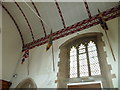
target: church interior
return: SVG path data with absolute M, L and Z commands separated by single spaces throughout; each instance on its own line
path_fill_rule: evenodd
M 119 52 L 118 45 L 118 30 L 120 26 L 120 2 L 90 2 L 86 0 L 79 2 L 67 2 L 66 0 L 62 2 L 55 0 L 51 0 L 51 2 L 35 1 L 30 0 L 29 2 L 26 0 L 20 1 L 14 0 L 11 2 L 6 1 L 8 0 L 3 0 L 0 5 L 0 88 L 4 89 L 15 88 L 69 88 L 67 89 L 76 88 L 119 88 L 119 84 L 118 61 L 119 63 L 118 56 L 119 58 L 118 50 Z

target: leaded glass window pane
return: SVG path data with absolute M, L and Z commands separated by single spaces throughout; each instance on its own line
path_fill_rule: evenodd
M 77 77 L 77 51 L 75 47 L 73 46 L 70 51 L 70 78 L 74 78 Z
M 91 76 L 97 75 L 101 75 L 101 73 L 99 63 L 97 52 L 96 46 L 94 42 L 90 41 L 88 44 L 88 52 L 90 64 Z
M 100 65 L 99 62 L 98 57 L 96 44 L 92 41 L 88 41 L 90 42 L 85 42 L 85 44 L 83 44 L 81 43 L 77 48 L 73 46 L 70 51 L 70 78 L 83 77 L 93 76 L 97 75 L 101 75 Z
M 87 76 L 88 76 L 88 67 L 87 58 L 86 54 L 85 47 L 82 43 L 79 47 L 79 67 L 80 77 Z

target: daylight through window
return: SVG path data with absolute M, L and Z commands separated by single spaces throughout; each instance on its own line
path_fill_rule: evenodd
M 101 72 L 98 58 L 97 49 L 95 42 L 91 41 L 87 42 L 83 43 L 85 44 L 81 43 L 78 47 L 73 46 L 70 51 L 70 78 L 82 77 L 93 76 L 97 75 L 101 75 Z

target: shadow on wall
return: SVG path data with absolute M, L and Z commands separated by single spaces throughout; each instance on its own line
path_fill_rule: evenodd
M 36 84 L 32 78 L 28 78 L 26 79 L 25 79 L 18 84 L 16 88 L 37 88 Z

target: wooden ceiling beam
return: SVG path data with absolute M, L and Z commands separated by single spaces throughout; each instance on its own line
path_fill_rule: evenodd
M 59 5 L 57 1 L 55 0 L 55 3 L 58 10 L 59 14 L 61 18 L 62 23 L 64 28 L 66 28 L 65 22 L 63 16 Z
M 25 45 L 24 40 L 22 34 L 18 25 L 13 17 L 4 5 L 2 4 L 3 9 L 5 10 L 13 21 L 18 31 L 21 38 L 21 39 L 23 46 Z
M 84 4 L 89 18 L 91 18 L 92 17 L 89 9 L 88 4 L 86 1 L 87 0 L 84 0 Z
M 35 9 L 39 17 L 41 17 L 40 13 L 37 8 L 37 7 L 34 2 L 31 1 L 33 6 Z M 40 19 L 42 26 L 45 36 L 46 36 L 46 32 L 44 24 L 42 20 Z
M 99 24 L 99 16 L 98 18 L 99 14 L 96 14 L 96 15 L 79 22 L 67 27 L 67 28 L 62 29 L 56 32 L 52 33 L 53 37 L 53 40 L 56 40 L 61 38 L 72 34 L 77 32 L 88 28 Z M 120 5 L 119 5 L 117 6 L 116 6 L 101 13 L 105 16 L 106 21 L 113 19 L 120 16 Z M 43 37 L 33 42 L 31 42 L 27 44 L 23 47 L 23 51 L 27 49 L 31 49 L 37 46 L 43 45 L 43 44 L 47 43 L 48 39 L 50 35 L 45 36 L 47 37 Z
M 33 41 L 35 41 L 34 36 L 32 30 L 32 29 L 28 20 L 22 9 L 16 1 L 15 3 L 16 5 L 19 9 L 26 21 L 30 30 Z

